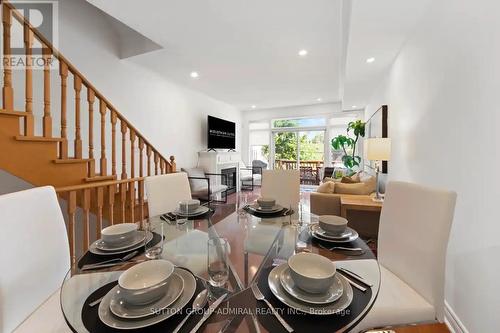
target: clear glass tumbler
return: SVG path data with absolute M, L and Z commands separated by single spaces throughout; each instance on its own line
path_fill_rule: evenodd
M 241 194 L 238 195 L 237 210 L 239 215 L 242 216 L 246 216 L 247 213 L 244 208 L 247 206 L 247 201 L 248 199 L 246 194 L 239 193 Z
M 153 233 L 153 239 L 149 243 L 145 241 L 145 256 L 149 259 L 159 259 L 163 251 L 164 235 L 164 221 L 159 221 L 151 222 L 149 221 L 145 223 L 145 231 Z M 155 238 L 157 238 L 160 237 L 160 241 L 155 243 Z M 146 239 L 147 241 L 147 236 Z
M 208 240 L 208 252 L 207 265 L 210 285 L 217 287 L 223 287 L 227 283 L 229 275 L 229 269 L 227 260 L 228 252 L 228 241 L 223 238 L 212 238 Z

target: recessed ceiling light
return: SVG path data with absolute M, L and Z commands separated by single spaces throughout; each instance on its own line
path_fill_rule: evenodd
M 194 71 L 195 72 L 191 72 L 190 74 L 191 78 L 198 78 L 199 77 L 199 73 Z
M 321 102 L 322 100 L 322 98 L 317 98 L 316 101 Z
M 298 54 L 299 56 L 304 57 L 308 54 L 308 51 L 304 49 L 303 49 L 299 51 Z
M 354 109 L 358 107 L 355 105 L 352 106 L 353 110 Z
M 369 57 L 371 58 L 367 58 L 366 62 L 369 63 L 373 63 L 375 60 L 375 58 L 373 57 Z
M 256 105 L 252 105 L 251 107 L 252 109 L 256 109 Z

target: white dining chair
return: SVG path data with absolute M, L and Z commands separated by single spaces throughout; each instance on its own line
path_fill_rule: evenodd
M 300 170 L 263 170 L 261 193 L 262 197 L 271 198 L 275 199 L 276 203 L 286 208 L 292 207 L 296 212 L 300 201 Z
M 149 216 L 155 216 L 174 211 L 178 206 L 179 201 L 192 199 L 190 185 L 188 179 L 187 174 L 183 172 L 173 173 L 162 175 L 147 177 L 145 179 L 145 185 L 148 207 Z
M 378 245 L 378 256 L 381 272 L 381 285 L 377 300 L 368 314 L 351 332 L 359 332 L 369 328 L 381 327 L 392 325 L 437 321 L 444 322 L 444 286 L 446 251 L 455 208 L 456 196 L 455 192 L 430 188 L 403 182 L 389 182 L 386 189 L 386 195 L 381 214 Z
M 0 253 L 0 266 L 2 271 L 0 275 L 0 332 L 70 332 L 64 320 L 60 305 L 60 288 L 66 275 L 70 268 L 70 259 L 68 239 L 65 224 L 54 188 L 50 187 L 41 187 L 24 191 L 12 193 L 0 196 L 0 210 L 2 217 L 2 230 L 0 234 L 0 239 L 3 249 Z

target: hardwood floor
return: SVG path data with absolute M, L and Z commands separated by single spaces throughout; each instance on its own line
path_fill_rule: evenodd
M 425 325 L 408 326 L 395 328 L 392 329 L 397 333 L 451 333 L 448 329 L 445 324 L 429 324 Z M 223 204 L 217 205 L 216 213 L 214 215 L 213 219 L 215 223 L 223 219 L 227 216 L 235 211 L 235 205 L 238 198 L 237 193 L 232 193 L 234 194 L 229 195 L 227 204 Z M 260 196 L 260 187 L 255 187 L 254 191 L 244 191 L 240 193 L 247 196 L 247 200 L 248 202 L 252 201 L 256 199 Z M 309 207 L 309 192 L 303 192 L 302 197 L 306 206 Z

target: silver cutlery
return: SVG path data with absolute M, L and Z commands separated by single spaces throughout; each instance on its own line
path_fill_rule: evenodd
M 225 324 L 223 326 L 218 332 L 219 333 L 224 333 L 230 325 L 231 324 L 231 320 L 226 320 Z
M 92 302 L 89 303 L 89 307 L 93 307 L 99 304 L 100 304 L 100 303 L 104 297 L 105 296 L 101 297 Z
M 197 295 L 192 304 L 192 311 L 188 313 L 186 317 L 180 322 L 174 330 L 173 333 L 176 333 L 180 331 L 180 330 L 190 317 L 193 312 L 196 312 L 203 308 L 206 304 L 208 300 L 208 290 L 204 289 Z
M 122 258 L 117 258 L 108 260 L 94 264 L 90 264 L 84 265 L 81 269 L 81 271 L 89 270 L 99 268 L 109 267 L 123 263 L 131 259 L 136 256 L 139 252 L 140 251 L 136 250 L 126 255 Z
M 211 315 L 216 309 L 224 300 L 228 294 L 226 293 L 219 297 L 215 302 L 210 305 L 208 309 L 205 313 L 202 318 L 190 332 L 191 333 L 196 333 L 198 330 L 203 324 Z
M 256 283 L 251 286 L 251 288 L 255 298 L 260 301 L 264 301 L 270 309 L 274 315 L 285 329 L 290 333 L 294 331 L 292 327 L 287 323 L 275 309 L 272 305 L 264 296 L 261 292 Z
M 337 267 L 337 270 L 339 270 L 344 273 L 348 275 L 352 278 L 359 281 L 368 286 L 372 288 L 373 284 L 369 283 L 366 279 L 354 272 L 345 268 L 341 267 Z
M 367 288 L 364 287 L 360 285 L 355 282 L 348 276 L 346 276 L 347 274 L 340 270 L 339 271 L 341 274 L 351 285 L 352 286 L 363 292 L 366 292 Z
M 351 248 L 338 246 L 330 247 L 325 246 L 320 243 L 319 242 L 319 247 L 320 247 L 327 250 L 333 251 L 337 250 L 342 251 L 357 252 L 359 253 L 355 255 L 361 255 L 365 253 L 364 249 L 357 247 L 359 248 Z

